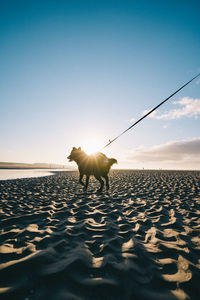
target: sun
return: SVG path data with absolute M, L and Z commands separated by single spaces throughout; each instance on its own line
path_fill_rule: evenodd
M 92 139 L 87 141 L 82 145 L 82 149 L 89 155 L 95 154 L 95 153 L 99 152 L 102 146 L 102 144 L 99 140 L 95 139 Z

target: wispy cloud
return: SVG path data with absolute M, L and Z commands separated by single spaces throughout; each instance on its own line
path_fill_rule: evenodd
M 149 115 L 149 119 L 150 118 L 161 120 L 166 120 L 179 119 L 183 117 L 194 118 L 198 118 L 198 117 L 200 114 L 200 99 L 195 99 L 187 97 L 185 97 L 181 99 L 178 101 L 172 103 L 175 105 L 179 104 L 178 105 L 182 107 L 175 109 L 165 112 L 167 113 L 162 114 L 158 114 L 158 112 L 156 111 Z M 147 110 L 143 112 L 143 116 L 144 115 L 148 112 Z
M 154 147 L 140 147 L 135 149 L 128 154 L 127 159 L 135 163 L 142 163 L 143 166 L 150 165 L 151 167 L 155 166 L 156 167 L 160 166 L 160 167 L 181 168 L 187 167 L 196 168 L 200 168 L 200 137 L 196 138 L 190 139 L 187 140 L 169 142 L 165 144 L 153 146 Z

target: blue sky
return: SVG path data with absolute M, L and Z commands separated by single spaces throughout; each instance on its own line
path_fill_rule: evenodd
M 200 71 L 199 55 L 200 51 L 200 6 L 199 1 L 170 0 L 166 1 L 75 1 L 0 1 L 0 132 L 1 136 L 0 161 L 33 162 L 67 163 L 66 156 L 73 146 L 84 146 L 93 138 L 102 146 L 132 124 L 131 121 L 140 117 L 144 111 L 152 108 Z M 117 158 L 119 162 L 118 167 L 127 168 L 198 168 L 200 144 L 199 128 L 200 102 L 200 80 L 195 80 L 160 109 L 157 114 L 145 120 L 118 140 L 105 150 L 106 154 Z M 178 157 L 174 153 L 179 153 Z

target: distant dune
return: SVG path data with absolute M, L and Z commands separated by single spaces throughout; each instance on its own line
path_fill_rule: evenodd
M 39 163 L 30 164 L 26 163 L 7 162 L 0 162 L 0 169 L 72 169 L 72 167 L 70 166 L 57 164 Z

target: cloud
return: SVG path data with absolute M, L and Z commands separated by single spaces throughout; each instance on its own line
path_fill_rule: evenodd
M 200 137 L 196 138 L 190 139 L 187 140 L 169 142 L 165 144 L 153 146 L 154 147 L 140 147 L 135 149 L 128 154 L 127 159 L 137 164 L 141 167 L 141 163 L 144 166 L 148 165 L 148 167 L 155 168 L 159 167 L 168 168 L 182 168 L 180 169 L 189 168 L 193 168 L 195 169 L 200 168 Z
M 198 118 L 198 117 L 200 114 L 200 99 L 195 99 L 187 97 L 185 97 L 179 100 L 180 101 L 173 102 L 173 104 L 177 104 L 181 106 L 180 108 L 174 109 L 167 112 L 159 115 L 157 111 L 155 111 L 149 115 L 149 119 L 150 118 L 161 120 L 166 120 L 179 119 L 183 117 L 194 118 Z M 143 114 L 144 115 L 149 111 L 144 111 Z

